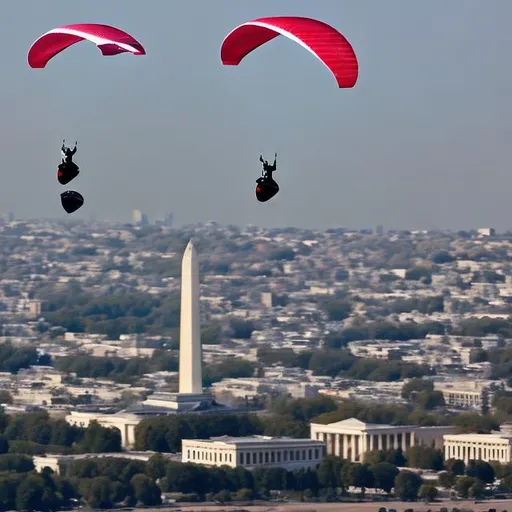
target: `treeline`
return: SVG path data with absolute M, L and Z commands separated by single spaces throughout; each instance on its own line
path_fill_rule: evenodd
M 0 468 L 9 467 L 9 472 L 0 470 L 0 510 L 50 511 L 73 506 L 80 502 L 93 509 L 109 509 L 115 506 L 155 506 L 161 504 L 161 492 L 177 493 L 177 501 L 207 501 L 228 502 L 232 500 L 268 499 L 272 491 L 278 490 L 300 495 L 304 500 L 319 498 L 325 501 L 333 501 L 346 495 L 349 486 L 380 489 L 388 493 L 395 487 L 395 495 L 402 500 L 415 500 L 418 496 L 422 482 L 420 477 L 407 471 L 400 472 L 397 467 L 390 463 L 364 464 L 353 464 L 335 457 L 326 457 L 317 468 L 290 472 L 282 468 L 260 468 L 250 471 L 243 468 L 212 467 L 168 461 L 158 453 L 147 462 L 119 459 L 113 457 L 71 461 L 66 467 L 62 476 L 55 475 L 48 467 L 39 474 L 34 472 L 32 462 L 28 458 L 21 460 L 15 465 L 4 466 L 0 457 Z
M 47 321 L 56 326 L 60 326 L 71 332 L 84 332 L 105 334 L 116 340 L 120 334 L 134 333 L 167 334 L 171 330 L 179 326 L 180 303 L 178 295 L 155 296 L 147 293 L 120 291 L 99 296 L 84 292 L 80 287 L 68 286 L 64 291 L 42 293 L 40 297 L 43 301 L 43 314 Z
M 117 429 L 105 428 L 93 421 L 87 428 L 71 425 L 63 419 L 56 419 L 50 418 L 47 412 L 33 412 L 20 415 L 10 416 L 0 411 L 0 454 L 8 453 L 33 455 L 47 453 L 88 453 L 121 452 L 121 435 Z
M 386 382 L 395 381 L 411 378 L 418 378 L 433 374 L 434 370 L 425 365 L 419 365 L 415 363 L 405 362 L 398 360 L 382 360 L 356 357 L 347 350 L 339 349 L 322 349 L 314 351 L 308 351 L 297 354 L 291 349 L 273 349 L 269 347 L 260 347 L 258 351 L 258 360 L 264 365 L 281 364 L 287 367 L 298 367 L 312 371 L 314 375 L 328 376 L 332 377 L 341 376 L 355 379 Z M 332 338 L 327 338 L 326 342 L 334 343 Z
M 6 341 L 5 343 L 0 344 L 0 371 L 15 374 L 21 369 L 27 368 L 33 365 L 47 365 L 51 364 L 51 358 L 46 355 L 39 355 L 36 349 L 32 347 L 14 347 L 10 341 Z
M 31 459 L 24 460 L 23 472 L 17 471 L 18 468 L 13 468 L 8 471 L 0 471 L 0 510 L 18 510 L 47 512 L 67 508 L 75 508 L 80 501 L 92 509 L 105 509 L 112 508 L 117 504 L 126 506 L 145 505 L 152 506 L 161 504 L 161 491 L 154 481 L 145 474 L 146 464 L 113 458 L 71 462 L 65 476 L 56 475 L 50 468 L 46 468 L 39 474 L 32 470 L 26 471 L 26 466 L 33 466 Z M 2 465 L 2 456 L 0 456 L 0 468 Z
M 454 489 L 463 497 L 481 498 L 486 494 L 485 485 L 494 482 L 495 478 L 501 478 L 500 489 L 507 492 L 512 491 L 512 466 L 473 460 L 466 466 L 462 460 L 450 459 L 444 462 L 441 452 L 429 447 L 414 446 L 403 455 L 400 450 L 377 451 L 367 454 L 364 463 L 355 464 L 335 456 L 326 456 L 316 468 L 288 471 L 282 468 L 260 468 L 250 471 L 243 468 L 213 467 L 169 461 L 163 454 L 155 454 L 147 462 L 111 457 L 102 457 L 71 461 L 62 468 L 62 476 L 55 475 L 49 468 L 44 468 L 41 474 L 35 473 L 32 458 L 21 455 L 0 455 L 0 510 L 40 510 L 45 512 L 75 505 L 80 502 L 94 509 L 108 509 L 117 506 L 155 506 L 161 503 L 161 492 L 174 493 L 178 501 L 207 501 L 228 502 L 232 500 L 268 499 L 273 491 L 282 491 L 290 496 L 304 500 L 317 499 L 324 501 L 337 501 L 347 496 L 349 487 L 360 488 L 364 496 L 367 489 L 381 490 L 403 501 L 413 501 L 419 498 L 433 501 L 437 496 L 436 485 Z M 442 470 L 438 482 L 424 483 L 418 474 L 397 468 L 406 465 L 427 469 Z
M 139 378 L 145 374 L 161 371 L 178 371 L 179 365 L 177 354 L 169 351 L 161 350 L 156 350 L 153 354 L 151 358 L 137 357 L 126 359 L 118 357 L 101 357 L 86 355 L 69 356 L 56 358 L 55 363 L 55 368 L 60 371 L 66 373 L 76 373 L 78 378 L 107 378 L 122 383 L 130 383 Z
M 387 321 L 376 321 L 361 325 L 348 327 L 338 332 L 328 335 L 325 341 L 325 347 L 333 349 L 338 349 L 344 347 L 349 343 L 353 341 L 366 340 L 383 340 L 406 341 L 413 339 L 422 339 L 428 334 L 444 334 L 445 328 L 440 322 L 430 322 L 419 324 L 411 322 L 396 323 Z
M 422 314 L 430 315 L 436 312 L 444 312 L 444 299 L 442 295 L 437 297 L 414 298 L 408 299 L 399 299 L 386 304 L 383 306 L 388 314 L 395 313 L 393 314 L 408 313 L 413 311 L 417 311 Z
M 215 414 L 181 414 L 162 417 L 153 417 L 142 420 L 135 428 L 135 449 L 141 451 L 174 452 L 181 452 L 181 439 L 199 439 L 225 435 L 240 437 L 257 434 L 263 434 L 264 426 L 258 416 L 250 414 L 233 415 Z
M 503 348 L 498 348 L 487 350 L 480 349 L 475 351 L 472 355 L 472 362 L 492 362 L 492 368 L 491 379 L 507 379 L 508 385 L 512 384 L 512 348 L 508 347 Z
M 69 356 L 57 358 L 55 362 L 55 369 L 65 373 L 75 373 L 80 378 L 105 378 L 121 383 L 133 383 L 146 374 L 161 371 L 179 371 L 178 353 L 164 350 L 156 350 L 151 358 L 139 357 L 128 359 L 117 357 L 100 357 L 88 355 Z M 250 377 L 255 373 L 257 365 L 248 361 L 235 358 L 206 366 L 203 372 L 203 385 L 208 386 L 225 378 L 233 378 Z
M 512 319 L 504 319 L 484 317 L 482 318 L 472 318 L 461 321 L 457 329 L 454 330 L 453 334 L 472 337 L 483 337 L 489 335 L 499 335 L 505 338 L 512 338 Z

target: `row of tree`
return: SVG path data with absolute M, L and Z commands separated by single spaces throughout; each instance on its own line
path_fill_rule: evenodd
M 290 367 L 299 367 L 312 371 L 314 375 L 318 375 L 335 377 L 341 375 L 346 378 L 386 382 L 421 377 L 435 373 L 429 366 L 395 360 L 384 360 L 356 357 L 347 350 L 327 349 L 321 349 L 310 352 L 306 351 L 296 355 L 292 349 L 272 349 L 268 347 L 260 347 L 258 351 L 258 359 L 262 364 L 267 365 L 278 363 Z M 334 335 L 329 335 L 327 339 L 334 343 Z
M 0 454 L 8 454 L 75 453 L 88 453 L 121 452 L 121 433 L 116 429 L 102 427 L 94 421 L 86 428 L 71 425 L 63 419 L 56 419 L 50 418 L 47 412 L 33 412 L 12 416 L 0 411 Z

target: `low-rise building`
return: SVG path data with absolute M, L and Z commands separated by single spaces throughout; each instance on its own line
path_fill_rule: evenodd
M 182 444 L 182 461 L 213 466 L 244 467 L 248 469 L 254 469 L 258 467 L 281 467 L 290 471 L 315 467 L 320 463 L 325 454 L 325 442 L 308 439 L 296 439 L 284 437 L 256 436 L 238 437 L 222 436 L 208 439 L 183 439 Z
M 463 460 L 466 464 L 471 460 L 479 460 L 487 462 L 497 461 L 503 464 L 510 464 L 512 461 L 512 424 L 503 424 L 498 432 L 493 432 L 489 434 L 468 434 L 444 435 L 444 448 L 445 460 L 452 459 L 456 459 Z
M 443 427 L 422 427 L 414 425 L 403 425 L 399 426 L 365 423 L 354 418 L 325 425 L 310 423 L 310 434 L 312 439 L 325 441 L 328 455 L 335 455 L 353 462 L 363 462 L 366 453 L 377 450 L 400 449 L 405 452 L 409 448 L 418 444 L 442 449 L 444 435 L 453 432 L 454 427 L 449 426 Z

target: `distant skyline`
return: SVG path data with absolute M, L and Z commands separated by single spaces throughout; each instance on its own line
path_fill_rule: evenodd
M 186 2 L 114 0 L 107 2 L 24 1 L 2 5 L 4 24 L 0 36 L 6 49 L 2 61 L 0 164 L 4 177 L 0 191 L 0 210 L 22 218 L 100 219 L 130 222 L 132 209 L 140 209 L 153 220 L 173 211 L 177 226 L 211 220 L 224 224 L 324 228 L 341 226 L 360 228 L 383 224 L 386 229 L 465 229 L 490 226 L 502 232 L 512 227 L 510 153 L 512 72 L 510 64 L 512 3 L 506 0 L 433 0 L 429 2 L 357 0 L 290 0 L 253 2 L 190 0 Z M 360 77 L 354 89 L 338 89 L 332 76 L 314 57 L 293 42 L 280 37 L 255 51 L 236 67 L 221 66 L 220 43 L 233 27 L 253 18 L 271 15 L 296 15 L 313 17 L 331 24 L 350 40 L 359 59 Z M 26 56 L 31 43 L 46 31 L 62 24 L 96 22 L 115 25 L 134 35 L 146 48 L 147 56 L 102 57 L 94 44 L 83 42 L 55 57 L 44 70 L 29 69 Z M 278 151 L 277 179 L 282 192 L 267 204 L 259 204 L 254 197 L 255 179 L 260 175 L 259 153 L 270 157 Z M 55 178 L 62 139 L 80 142 L 76 160 L 83 172 L 67 187 L 60 187 Z M 70 217 L 61 210 L 59 194 L 70 187 L 85 195 L 85 206 Z

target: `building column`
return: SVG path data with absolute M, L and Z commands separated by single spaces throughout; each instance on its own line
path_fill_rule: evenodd
M 401 445 L 402 452 L 406 453 L 405 452 L 407 448 L 406 441 L 407 434 L 406 432 L 402 432 Z
M 343 434 L 343 459 L 347 460 L 348 459 L 349 443 L 349 435 L 347 434 Z
M 356 435 L 352 434 L 351 444 L 352 454 L 352 462 L 356 462 Z
M 341 435 L 339 434 L 334 434 L 335 438 L 334 455 L 339 456 L 340 456 L 341 452 L 340 451 L 340 441 Z
M 378 440 L 378 450 L 382 450 L 383 449 L 382 434 L 377 434 Z

